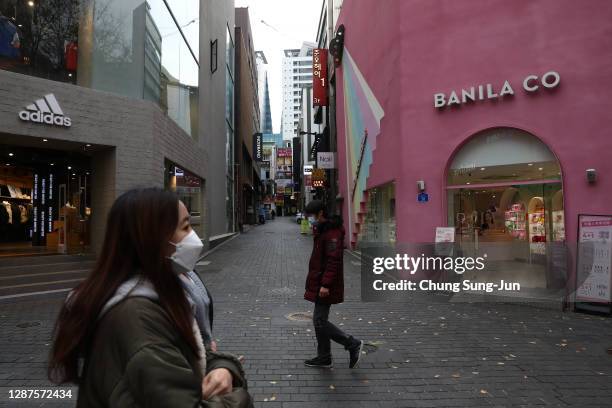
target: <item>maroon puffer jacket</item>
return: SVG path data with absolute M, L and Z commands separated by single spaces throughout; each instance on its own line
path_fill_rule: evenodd
M 335 304 L 343 302 L 344 289 L 343 270 L 344 229 L 340 217 L 334 217 L 314 228 L 314 240 L 313 249 L 309 263 L 309 270 L 306 282 L 305 293 L 304 298 L 312 302 L 318 301 L 325 304 Z M 318 298 L 319 290 L 322 286 L 328 288 L 330 292 L 329 296 L 322 298 Z

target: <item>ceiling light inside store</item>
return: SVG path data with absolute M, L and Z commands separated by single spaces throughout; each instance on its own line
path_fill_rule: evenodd
M 533 163 L 528 163 L 528 166 L 533 166 Z
M 54 166 L 56 164 L 54 163 L 50 163 L 50 166 Z
M 10 153 L 8 154 L 10 157 L 14 156 L 14 153 Z
M 84 146 L 88 147 L 91 147 L 91 144 L 87 144 Z
M 481 167 L 480 170 L 483 171 L 487 169 L 485 167 Z
M 73 168 L 70 166 L 68 166 L 67 169 L 70 170 Z
M 43 139 L 43 142 L 48 142 L 48 139 L 44 138 L 46 139 Z
M 33 7 L 34 5 L 34 1 L 28 1 L 28 6 Z
M 543 167 L 538 168 L 539 171 L 542 171 L 543 169 Z
M 469 185 L 472 183 L 468 182 L 465 184 Z
M 72 172 L 72 176 L 75 176 L 77 174 L 73 173 Z

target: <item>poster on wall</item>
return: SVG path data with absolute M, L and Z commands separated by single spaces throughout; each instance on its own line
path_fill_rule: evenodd
M 435 254 L 439 256 L 451 256 L 453 252 L 453 248 L 455 240 L 455 227 L 436 227 L 435 240 Z
M 609 305 L 612 300 L 611 294 L 612 238 L 612 216 L 592 215 L 578 215 L 578 246 L 577 269 L 577 281 L 576 302 L 589 302 Z

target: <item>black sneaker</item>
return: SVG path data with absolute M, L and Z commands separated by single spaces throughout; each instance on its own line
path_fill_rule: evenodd
M 332 368 L 332 365 L 333 366 L 331 357 L 318 357 L 320 356 L 304 361 L 305 366 L 311 367 L 324 368 Z
M 358 364 L 361 358 L 363 349 L 364 343 L 363 341 L 359 340 L 357 344 L 353 347 L 349 349 L 350 359 L 349 369 L 350 368 L 355 368 Z

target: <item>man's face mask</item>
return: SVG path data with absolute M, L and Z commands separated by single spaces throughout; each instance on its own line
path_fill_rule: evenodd
M 200 239 L 193 229 L 189 234 L 178 243 L 169 242 L 176 247 L 175 252 L 169 258 L 172 262 L 173 270 L 178 274 L 189 272 L 194 270 L 196 264 L 200 257 L 203 245 Z

